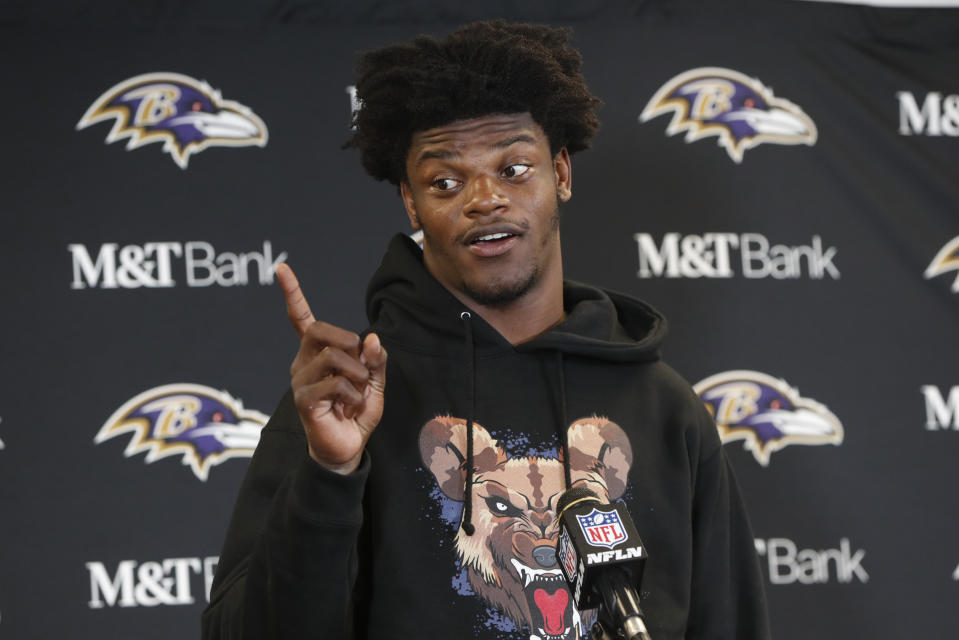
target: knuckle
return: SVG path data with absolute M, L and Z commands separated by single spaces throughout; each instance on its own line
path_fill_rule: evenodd
M 294 403 L 298 409 L 303 410 L 309 409 L 310 401 L 306 388 L 301 386 L 293 390 Z
M 345 399 L 350 398 L 354 398 L 357 392 L 354 386 L 345 378 L 339 375 L 336 380 L 336 385 L 335 385 L 338 396 Z
M 333 371 L 337 370 L 338 350 L 327 347 L 323 347 L 314 357 L 321 371 Z
M 315 321 L 307 327 L 304 333 L 304 340 L 311 340 L 316 341 L 322 339 L 321 322 Z
M 289 368 L 289 372 L 291 379 L 296 377 L 298 373 L 302 370 L 303 366 L 303 362 L 302 351 L 299 351 L 291 362 Z

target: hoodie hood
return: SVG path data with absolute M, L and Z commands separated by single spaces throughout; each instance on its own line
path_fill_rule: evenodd
M 472 313 L 473 341 L 479 357 L 503 349 L 527 352 L 544 350 L 617 362 L 645 362 L 659 359 L 659 345 L 666 333 L 666 319 L 650 306 L 634 298 L 567 280 L 564 284 L 564 306 L 567 316 L 563 322 L 531 340 L 514 346 L 476 313 Z M 407 235 L 397 234 L 391 241 L 381 264 L 368 285 L 366 300 L 367 314 L 372 329 L 383 337 L 413 350 L 429 353 L 448 350 L 448 341 L 462 342 L 464 332 L 461 314 L 468 309 L 448 291 L 426 270 L 420 247 Z

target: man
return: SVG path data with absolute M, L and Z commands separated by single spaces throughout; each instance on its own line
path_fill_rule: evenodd
M 584 485 L 605 500 L 624 500 L 650 553 L 642 590 L 652 638 L 768 638 L 762 584 L 747 520 L 713 422 L 688 385 L 658 359 L 665 320 L 642 302 L 562 279 L 558 206 L 572 197 L 571 153 L 585 148 L 596 129 L 598 100 L 588 92 L 567 30 L 494 22 L 467 25 L 440 42 L 427 37 L 366 54 L 359 67 L 356 145 L 371 176 L 396 183 L 412 227 L 423 231 L 423 250 L 403 235 L 394 238 L 367 292 L 371 330 L 365 337 L 316 321 L 290 268 L 281 265 L 277 274 L 301 345 L 291 368 L 291 388 L 266 426 L 237 503 L 204 621 L 205 638 L 493 638 L 568 639 L 585 637 L 596 612 L 575 610 L 556 563 L 556 501 L 568 487 Z

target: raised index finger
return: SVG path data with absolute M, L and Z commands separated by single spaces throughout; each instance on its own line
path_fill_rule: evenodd
M 316 320 L 302 292 L 297 279 L 291 268 L 284 262 L 276 266 L 277 279 L 285 297 L 287 313 L 292 325 L 301 339 L 307 330 Z

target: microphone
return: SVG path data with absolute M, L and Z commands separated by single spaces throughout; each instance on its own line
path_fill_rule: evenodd
M 592 631 L 592 638 L 623 638 L 627 640 L 651 640 L 646 627 L 638 593 L 647 553 L 630 516 L 622 504 L 604 504 L 594 492 L 582 485 L 567 490 L 556 503 L 560 532 L 557 544 L 557 555 L 560 567 L 578 610 L 599 608 L 599 618 Z

